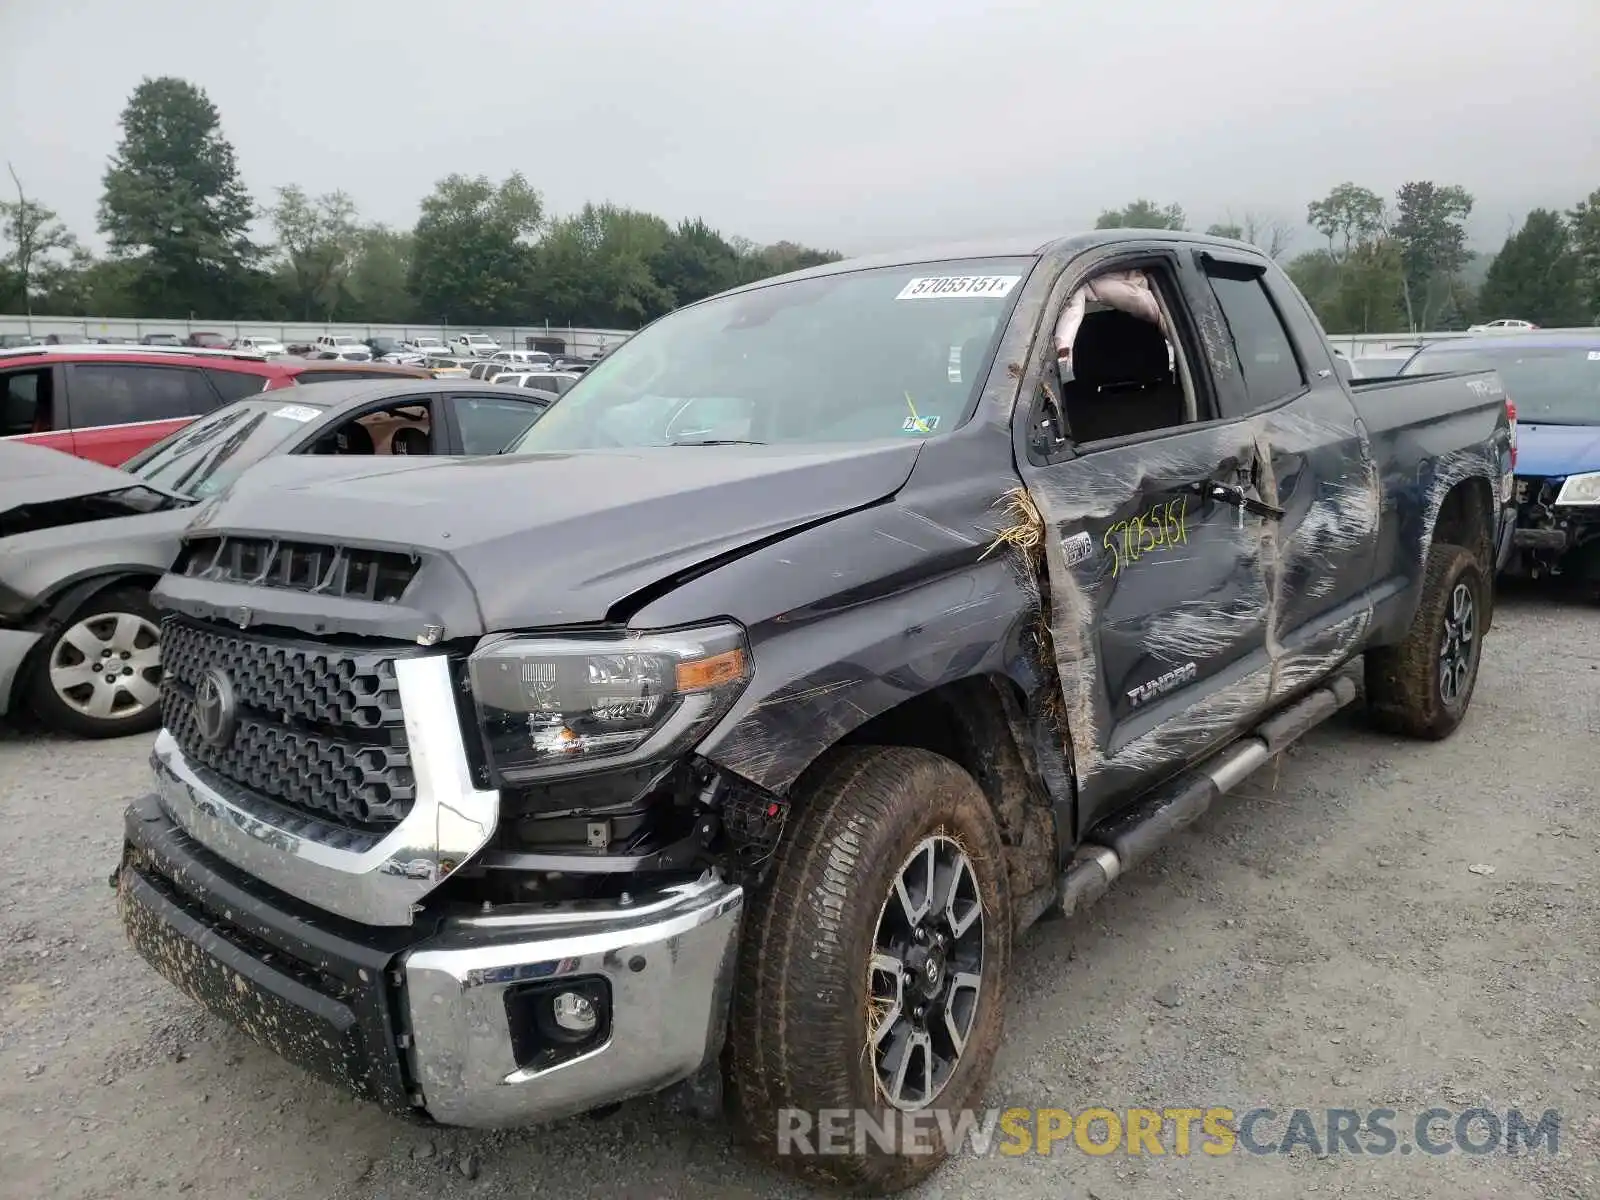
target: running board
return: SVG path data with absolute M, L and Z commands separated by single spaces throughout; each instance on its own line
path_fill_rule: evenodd
M 1355 699 L 1359 688 L 1354 668 L 1347 667 L 1301 699 L 1273 715 L 1213 757 L 1157 789 L 1130 808 L 1095 828 L 1080 846 L 1058 882 L 1060 915 L 1069 917 L 1084 910 L 1102 897 L 1118 877 L 1146 860 L 1175 833 L 1196 821 L 1221 796 L 1233 790 L 1256 770 Z

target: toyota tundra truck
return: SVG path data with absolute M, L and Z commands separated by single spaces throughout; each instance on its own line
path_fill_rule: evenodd
M 1404 736 L 1446 739 L 1467 715 L 1492 614 L 1494 570 L 1509 552 L 1514 414 L 1494 371 L 1347 383 L 1311 310 L 1281 270 L 1252 246 L 1175 231 L 1119 231 L 830 264 L 711 297 L 658 319 L 597 365 L 504 455 L 475 460 L 283 458 L 261 464 L 197 510 L 176 566 L 161 582 L 164 724 L 153 749 L 154 789 L 129 807 L 116 885 L 120 917 L 136 950 L 170 982 L 288 1059 L 393 1112 L 471 1128 L 542 1123 L 670 1089 L 704 1113 L 725 1104 L 751 1147 L 777 1155 L 781 1118 L 846 1108 L 906 1121 L 979 1104 L 1002 1033 L 1011 945 L 1043 915 L 1074 916 L 1285 746 L 1360 696 L 1376 722 Z M 880 1194 L 904 1188 L 936 1167 L 940 1151 L 867 1137 L 848 1154 L 783 1159 L 791 1167 Z

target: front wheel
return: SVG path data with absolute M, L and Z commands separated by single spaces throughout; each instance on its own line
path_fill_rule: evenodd
M 1428 557 L 1420 603 L 1405 640 L 1397 645 L 1374 648 L 1365 655 L 1365 684 L 1370 708 L 1378 725 L 1393 732 L 1436 741 L 1452 734 L 1465 716 L 1475 687 L 1491 600 L 1490 586 L 1478 561 L 1466 548 L 1435 542 Z
M 932 1172 L 951 1150 L 938 1131 L 958 1126 L 937 1112 L 956 1113 L 979 1103 L 1000 1039 L 1012 920 L 1001 844 L 992 810 L 973 778 L 950 760 L 921 749 L 861 746 L 837 753 L 795 797 L 796 815 L 779 846 L 770 884 L 749 906 L 730 1040 L 730 1077 L 736 1112 L 748 1141 L 799 1174 L 880 1194 L 904 1189 Z
M 58 631 L 48 637 L 32 673 L 31 707 L 48 726 L 83 737 L 106 738 L 153 731 L 160 723 L 159 683 L 160 670 L 158 617 L 146 591 L 130 588 L 112 588 L 93 597 L 69 617 Z

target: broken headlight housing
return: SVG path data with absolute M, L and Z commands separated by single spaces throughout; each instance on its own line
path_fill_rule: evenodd
M 1600 472 L 1591 472 L 1570 476 L 1564 481 L 1554 502 L 1557 505 L 1600 505 Z
M 725 715 L 750 678 L 751 664 L 746 636 L 737 625 L 723 623 L 678 630 L 584 635 L 510 635 L 483 640 L 468 660 L 468 676 L 490 769 L 501 783 L 517 784 L 585 770 L 634 765 L 668 758 L 686 748 Z

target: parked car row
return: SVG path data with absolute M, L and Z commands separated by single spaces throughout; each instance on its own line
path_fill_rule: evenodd
M 158 724 L 161 628 L 148 591 L 178 557 L 180 535 L 196 504 L 239 480 L 243 473 L 268 459 L 367 456 L 458 456 L 496 454 L 531 425 L 555 398 L 546 394 L 428 378 L 421 372 L 372 369 L 280 372 L 276 363 L 252 364 L 272 371 L 114 361 L 35 365 L 25 378 L 62 384 L 66 412 L 101 404 L 113 385 L 154 405 L 179 395 L 204 414 L 155 423 L 171 432 L 114 468 L 111 455 L 75 457 L 38 444 L 37 436 L 0 439 L 0 715 L 26 707 L 50 726 L 80 736 L 105 737 L 153 729 Z M 304 462 L 258 481 L 265 488 L 319 472 L 318 462 Z M 222 403 L 223 392 L 253 393 Z M 4 377 L 13 382 L 24 376 L 13 368 Z M 302 561 L 301 572 L 319 569 Z
M 17 440 L 45 446 L 116 467 L 194 419 L 223 405 L 255 393 L 334 379 L 398 376 L 428 379 L 426 370 L 373 363 L 317 362 L 199 351 L 162 352 L 153 350 L 62 346 L 0 352 L 0 441 Z

